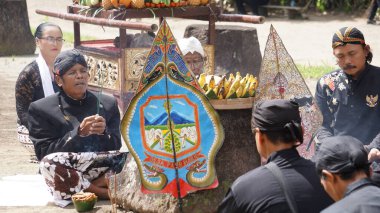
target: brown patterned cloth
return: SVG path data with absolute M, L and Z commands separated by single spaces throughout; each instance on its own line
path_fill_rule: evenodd
M 118 173 L 121 171 L 126 159 L 127 153 L 123 153 L 118 151 L 109 151 L 105 152 L 85 152 L 81 153 L 65 152 L 59 152 L 50 154 L 44 157 L 40 163 L 40 171 L 43 176 L 51 194 L 53 195 L 54 200 L 57 205 L 64 206 L 66 205 L 60 205 L 61 201 L 65 200 L 70 201 L 71 196 L 76 193 L 84 190 L 88 188 L 92 181 L 108 173 Z

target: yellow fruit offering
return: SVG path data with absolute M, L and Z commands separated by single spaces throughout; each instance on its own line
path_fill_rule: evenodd
M 206 96 L 210 99 L 224 99 L 245 98 L 254 97 L 255 95 L 258 84 L 257 78 L 256 78 L 251 74 L 245 74 L 244 79 L 238 71 L 234 77 L 234 73 L 230 73 L 228 80 L 225 74 L 222 78 L 221 76 L 213 75 L 201 74 L 198 80 L 199 85 L 204 91 Z
M 127 8 L 130 7 L 131 3 L 131 0 L 119 0 L 119 4 L 122 5 L 123 5 Z
M 199 4 L 203 5 L 207 5 L 209 2 L 209 0 L 201 0 L 201 3 Z
M 189 5 L 194 6 L 199 6 L 201 4 L 201 0 L 189 0 L 187 1 Z
M 145 3 L 144 0 L 132 0 L 131 3 L 131 4 L 133 8 L 144 8 L 145 7 Z
M 102 7 L 106 10 L 112 9 L 113 8 L 113 4 L 112 4 L 111 0 L 102 0 L 102 4 L 101 2 Z

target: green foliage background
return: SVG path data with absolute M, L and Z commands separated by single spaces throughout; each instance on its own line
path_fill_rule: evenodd
M 349 13 L 363 12 L 369 7 L 372 0 L 311 0 L 312 1 L 309 7 L 310 10 L 313 10 L 318 12 L 335 11 L 343 12 L 348 14 Z M 270 3 L 276 5 L 290 5 L 291 0 L 270 0 Z M 297 6 L 301 6 L 302 7 L 306 5 L 309 1 L 309 0 L 295 0 L 297 4 Z M 224 5 L 231 5 L 233 6 L 235 0 L 222 0 Z M 250 0 L 245 0 L 248 1 Z
M 371 0 L 312 0 L 312 2 L 310 6 L 310 8 L 315 8 L 315 10 L 322 12 L 334 10 L 335 11 L 340 11 L 348 13 L 360 11 L 362 11 L 368 8 L 370 4 Z M 271 3 L 273 4 L 277 3 L 281 5 L 290 5 L 290 0 L 272 0 Z M 297 0 L 295 1 L 301 6 L 305 5 L 310 0 Z

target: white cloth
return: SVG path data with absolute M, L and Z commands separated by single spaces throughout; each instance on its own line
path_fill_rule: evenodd
M 196 38 L 192 36 L 188 38 L 183 38 L 179 40 L 178 39 L 178 44 L 181 51 L 183 55 L 185 55 L 190 52 L 191 53 L 198 52 L 203 58 L 205 55 L 204 50 L 199 40 Z
M 43 177 L 40 175 L 16 175 L 14 176 L 8 176 L 0 178 L 0 186 L 1 190 L 0 197 L 0 206 L 45 206 L 52 202 L 53 202 L 53 196 L 49 193 Z
M 55 93 L 53 88 L 51 76 L 49 69 L 44 59 L 40 53 L 36 60 L 37 64 L 38 64 L 39 72 L 41 77 L 44 94 L 45 97 L 49 96 Z

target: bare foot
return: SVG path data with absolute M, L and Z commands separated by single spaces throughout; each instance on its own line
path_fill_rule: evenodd
M 104 188 L 108 188 L 107 180 L 105 176 L 106 175 L 103 175 L 98 178 L 92 181 L 91 184 L 95 185 L 95 186 Z
M 105 200 L 109 200 L 110 198 L 108 192 L 108 188 L 100 187 L 93 184 L 91 184 L 90 187 L 83 191 L 88 192 L 90 192 L 95 193 L 98 197 L 99 198 Z

